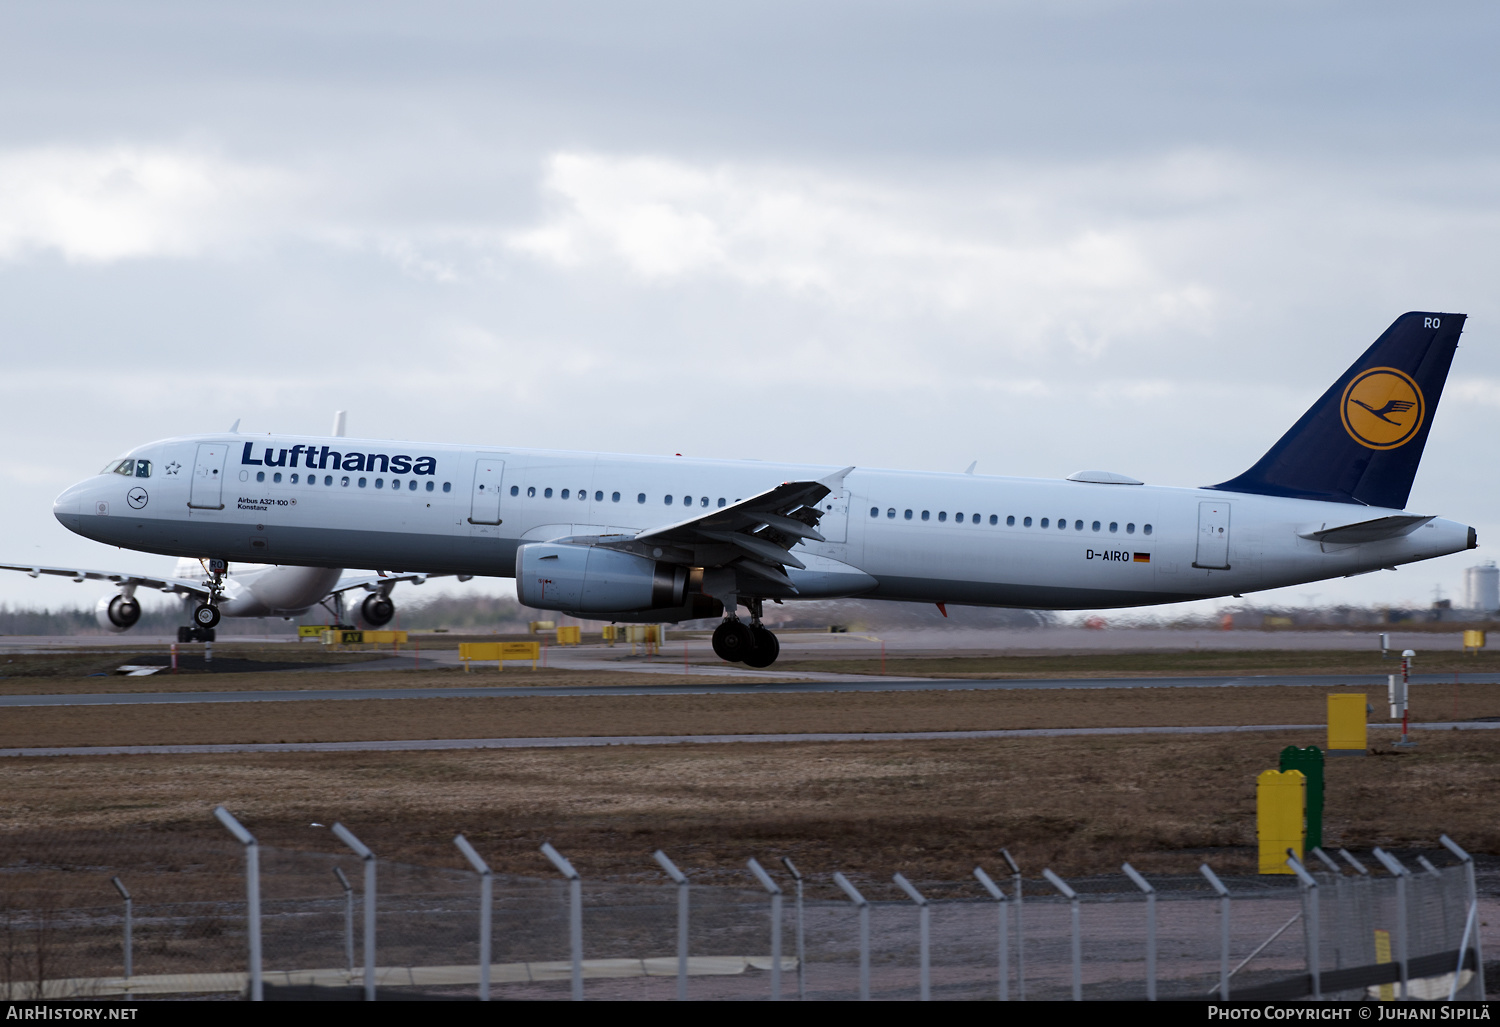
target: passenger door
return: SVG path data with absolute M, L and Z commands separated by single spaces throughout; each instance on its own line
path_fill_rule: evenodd
M 1200 502 L 1196 557 L 1193 566 L 1206 569 L 1229 569 L 1228 557 L 1230 521 L 1230 504 L 1221 502 Z
M 468 518 L 472 535 L 499 537 L 498 527 L 502 522 L 501 513 L 504 461 L 497 456 L 481 454 L 475 460 L 471 489 L 471 507 Z
M 188 504 L 190 508 L 220 510 L 224 508 L 222 493 L 223 467 L 228 448 L 226 444 L 198 444 L 196 457 Z

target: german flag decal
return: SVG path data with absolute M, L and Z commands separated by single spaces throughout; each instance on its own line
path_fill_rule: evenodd
M 1133 562 L 1138 563 L 1150 563 L 1151 558 L 1149 553 L 1134 552 L 1133 557 Z

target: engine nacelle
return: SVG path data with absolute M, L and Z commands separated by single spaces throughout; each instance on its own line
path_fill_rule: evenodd
M 139 621 L 141 614 L 141 605 L 134 597 L 117 593 L 111 596 L 102 597 L 96 606 L 95 612 L 98 623 L 107 630 L 116 633 L 124 632 L 132 627 Z
M 680 607 L 686 603 L 688 569 L 611 549 L 566 543 L 533 543 L 519 547 L 516 558 L 516 585 L 519 602 L 529 607 L 574 613 L 639 611 Z
M 364 599 L 361 605 L 361 615 L 364 621 L 373 628 L 381 628 L 393 619 L 395 612 L 394 603 L 387 597 L 378 593 L 369 596 Z

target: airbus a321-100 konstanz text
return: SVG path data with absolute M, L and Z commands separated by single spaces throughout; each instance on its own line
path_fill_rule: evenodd
M 722 658 L 766 667 L 778 656 L 776 637 L 760 624 L 764 601 L 845 597 L 1050 609 L 1126 607 L 1232 595 L 1387 568 L 1475 548 L 1473 528 L 1405 507 L 1465 318 L 1448 313 L 1406 313 L 1397 320 L 1252 468 L 1226 482 L 1198 488 L 1153 487 L 1116 472 L 1083 471 L 1061 480 L 364 440 L 228 433 L 167 439 L 134 449 L 110 466 L 133 466 L 132 477 L 106 471 L 67 489 L 55 502 L 55 515 L 67 528 L 94 540 L 146 552 L 204 559 L 218 572 L 231 560 L 308 567 L 360 567 L 514 578 L 525 605 L 611 622 L 726 617 L 713 636 Z M 216 622 L 225 579 L 215 572 L 194 617 L 204 627 Z

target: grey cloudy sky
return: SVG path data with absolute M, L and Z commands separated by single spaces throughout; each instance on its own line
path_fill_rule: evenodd
M 160 570 L 172 561 L 108 549 L 70 535 L 50 517 L 52 496 L 120 451 L 155 438 L 242 425 L 249 431 L 325 431 L 335 409 L 349 409 L 352 432 L 380 437 L 810 461 L 1048 476 L 1102 466 L 1168 485 L 1223 481 L 1252 463 L 1397 314 L 1413 308 L 1471 315 L 1410 506 L 1475 524 L 1482 542 L 1500 539 L 1491 448 L 1500 408 L 1496 241 L 1500 218 L 1495 6 L 1486 4 L 916 3 L 130 3 L 44 2 L 0 8 L 0 475 L 1 560 Z M 1283 601 L 1425 602 L 1456 593 L 1468 554 L 1383 574 L 1289 590 Z M 91 602 L 96 588 L 0 577 L 0 602 Z

